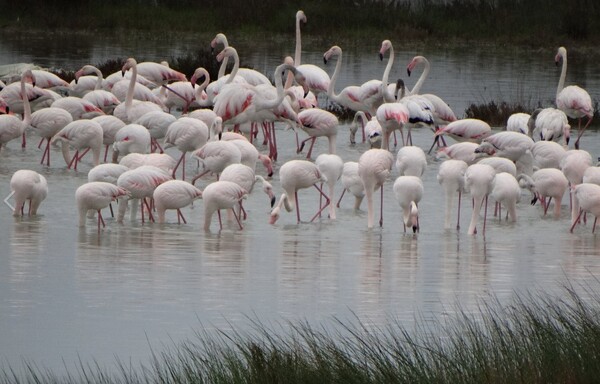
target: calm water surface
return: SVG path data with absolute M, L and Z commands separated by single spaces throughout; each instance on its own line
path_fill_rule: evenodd
M 78 228 L 74 190 L 86 181 L 91 164 L 85 160 L 78 172 L 67 170 L 58 150 L 52 151 L 52 167 L 39 166 L 42 151 L 37 148 L 37 137 L 30 135 L 26 151 L 14 140 L 0 155 L 0 197 L 8 196 L 10 176 L 18 169 L 33 169 L 47 176 L 50 190 L 37 218 L 13 218 L 5 205 L 0 216 L 0 366 L 19 366 L 24 359 L 58 371 L 76 367 L 79 357 L 85 362 L 94 360 L 111 369 L 116 360 L 147 363 L 153 350 L 193 337 L 195 329 L 248 329 L 252 318 L 266 323 L 305 320 L 314 325 L 331 324 L 334 317 L 351 321 L 357 317 L 370 326 L 380 326 L 394 319 L 412 329 L 415 317 L 430 320 L 452 316 L 457 302 L 468 311 L 476 311 L 478 304 L 492 295 L 507 304 L 516 293 L 531 292 L 563 293 L 564 282 L 598 288 L 600 242 L 587 224 L 570 235 L 567 214 L 560 219 L 542 218 L 540 206 L 529 206 L 529 192 L 523 192 L 517 224 L 489 218 L 486 235 L 466 236 L 471 206 L 463 204 L 461 230 L 443 230 L 444 199 L 436 178 L 439 162 L 432 158 L 424 176 L 425 196 L 420 205 L 420 234 L 403 234 L 400 209 L 392 195 L 392 179 L 384 186 L 384 227 L 366 230 L 366 211 L 353 212 L 351 197 L 343 198 L 337 220 L 296 223 L 295 213 L 284 212 L 276 225 L 268 225 L 269 206 L 266 196 L 257 188 L 245 203 L 249 215 L 242 232 L 229 222 L 221 232 L 215 217 L 210 232 L 204 232 L 202 200 L 183 210 L 189 224 L 178 226 L 174 212 L 170 212 L 164 225 L 125 221 L 123 226 L 108 218 L 106 229 L 98 234 L 93 220 L 83 229 Z M 523 57 L 506 55 L 494 59 L 492 53 L 430 52 L 441 69 L 432 69 L 430 92 L 437 80 L 447 82 L 438 93 L 464 104 L 478 100 L 482 85 L 510 83 L 511 89 L 543 66 L 548 75 L 535 79 L 536 86 L 523 85 L 523 92 L 541 92 L 551 100 L 558 75 L 551 57 L 529 58 L 531 65 L 525 65 Z M 47 66 L 68 66 L 73 69 L 89 61 L 98 62 L 109 56 L 152 56 L 155 52 L 97 47 L 91 56 L 77 59 L 78 52 L 64 51 L 64 55 L 43 57 L 15 50 L 2 41 L 0 58 L 5 62 L 35 62 Z M 385 65 L 356 51 L 348 55 L 346 81 L 362 82 Z M 280 156 L 273 182 L 276 193 L 282 193 L 276 171 L 284 161 L 296 158 L 294 133 L 278 125 Z M 340 125 L 336 151 L 346 161 L 357 161 L 367 144 L 348 145 L 348 123 Z M 315 189 L 300 191 L 302 220 L 308 221 L 319 205 Z M 592 131 L 583 138 L 581 146 L 597 158 L 600 136 Z M 425 129 L 415 131 L 415 144 L 428 149 L 432 135 Z M 306 52 L 306 62 L 321 63 L 322 52 Z M 270 56 L 264 50 L 265 66 L 273 69 L 278 52 Z M 326 152 L 326 139 L 318 140 L 314 155 Z M 401 52 L 401 69 L 414 53 Z M 465 78 L 482 80 L 470 89 Z M 581 75 L 590 82 L 598 79 L 586 71 Z M 188 163 L 187 174 L 196 171 L 193 161 Z M 563 212 L 568 209 L 568 199 L 564 197 Z M 203 187 L 211 180 L 199 181 Z M 177 150 L 167 152 L 178 157 Z

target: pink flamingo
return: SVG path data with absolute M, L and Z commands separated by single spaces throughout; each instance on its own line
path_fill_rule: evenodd
M 147 209 L 149 220 L 154 221 L 151 209 L 147 199 L 152 198 L 154 190 L 161 184 L 172 179 L 170 174 L 164 170 L 154 166 L 146 165 L 133 169 L 129 170 L 121 174 L 117 180 L 117 186 L 123 188 L 129 192 L 129 197 L 127 201 L 123 201 L 119 203 L 119 209 L 117 218 L 117 222 L 122 223 L 130 199 L 140 200 L 141 205 L 142 223 L 145 221 L 144 212 L 144 207 Z M 137 204 L 133 203 L 129 219 L 134 220 L 137 214 Z
M 333 199 L 335 195 L 335 186 L 343 172 L 344 166 L 344 162 L 338 155 L 332 154 L 321 154 L 316 158 L 315 163 L 322 175 L 326 178 L 328 187 L 328 194 L 331 198 L 329 204 L 329 219 L 336 219 L 335 203 Z
M 126 125 L 123 121 L 116 117 L 112 115 L 102 115 L 94 118 L 91 120 L 98 123 L 102 127 L 103 135 L 103 144 L 105 147 L 104 157 L 103 161 L 106 162 L 108 153 L 109 147 L 111 147 L 115 141 L 115 136 L 118 130 L 122 128 Z
M 449 159 L 444 161 L 443 161 L 439 168 L 437 176 L 438 183 L 441 184 L 445 192 L 446 199 L 445 210 L 445 223 L 444 228 L 449 229 L 450 227 L 451 214 L 453 209 L 453 201 L 456 194 L 458 191 L 458 204 L 456 229 L 460 230 L 460 222 L 461 200 L 462 194 L 464 190 L 465 180 L 465 175 L 468 165 L 464 160 Z
M 46 165 L 50 167 L 50 141 L 54 135 L 68 124 L 73 121 L 71 114 L 62 108 L 50 107 L 38 110 L 31 115 L 31 121 L 30 125 L 42 138 L 42 142 L 46 139 L 46 144 L 40 164 L 44 164 L 44 160 L 46 160 Z
M 401 176 L 407 175 L 408 176 L 412 176 L 421 177 L 427 168 L 427 159 L 425 153 L 420 147 L 412 146 L 405 146 L 398 150 L 396 158 L 396 168 Z
M 136 87 L 141 87 L 137 85 L 138 64 L 134 58 L 128 58 L 124 64 L 121 71 L 123 75 L 129 70 L 131 70 L 132 74 L 127 87 L 125 102 L 118 105 L 113 112 L 114 115 L 118 117 L 123 121 L 127 123 L 134 122 L 144 114 L 151 111 L 163 110 L 162 106 L 150 101 L 133 100 Z M 156 63 L 154 63 L 168 70 L 169 68 Z
M 301 142 L 297 152 L 300 153 L 303 149 L 306 142 L 310 140 L 311 144 L 307 154 L 307 158 L 311 157 L 313 147 L 317 137 L 327 137 L 328 141 L 329 149 L 328 153 L 332 154 L 336 154 L 336 140 L 339 123 L 338 118 L 330 112 L 319 108 L 313 108 L 309 109 L 305 109 L 298 114 L 298 119 L 300 122 L 300 128 L 310 136 Z
M 123 188 L 110 183 L 97 181 L 99 182 L 89 182 L 77 188 L 75 194 L 79 215 L 79 227 L 85 227 L 86 223 L 86 215 L 89 210 L 95 210 L 98 214 L 98 232 L 100 232 L 100 225 L 105 226 L 104 220 L 101 213 L 102 209 L 107 207 L 113 201 L 119 198 L 128 196 L 129 192 Z
M 589 183 L 582 183 L 572 187 L 572 192 L 574 201 L 577 201 L 578 209 L 578 213 L 571 226 L 570 231 L 572 233 L 576 225 L 580 222 L 581 216 L 584 212 L 589 212 L 595 216 L 592 233 L 594 233 L 598 216 L 600 216 L 600 185 Z
M 248 192 L 235 182 L 222 180 L 214 182 L 205 187 L 203 192 L 204 216 L 204 230 L 209 231 L 213 213 L 216 211 L 219 219 L 219 229 L 222 230 L 222 224 L 220 210 L 223 209 L 231 209 L 241 230 L 244 229 L 239 218 L 235 213 L 234 206 L 247 196 Z
M 498 209 L 498 217 L 502 220 L 500 212 L 502 206 L 504 205 L 507 211 L 507 220 L 509 217 L 512 222 L 516 222 L 517 218 L 517 214 L 516 205 L 520 198 L 521 192 L 519 183 L 513 174 L 506 172 L 497 172 L 495 170 L 495 176 L 492 182 L 492 189 L 490 193 L 490 196 L 495 203 Z
M 0 116 L 0 150 L 10 141 L 19 137 L 22 137 L 22 147 L 25 148 L 25 128 L 28 127 L 31 121 L 31 106 L 27 95 L 26 82 L 29 81 L 35 85 L 35 77 L 29 69 L 22 73 L 20 83 L 20 94 L 22 98 L 23 112 L 23 118 L 22 120 L 14 115 L 4 114 Z M 3 109 L 5 110 L 9 108 L 3 99 Z M 7 88 L 6 86 L 3 90 Z
M 85 149 L 91 149 L 93 156 L 93 164 L 98 166 L 103 140 L 103 131 L 100 124 L 92 120 L 83 119 L 81 120 L 76 120 L 68 124 L 62 129 L 51 139 L 53 143 L 60 140 L 62 143 L 62 152 L 68 169 L 72 168 L 77 171 L 77 166 L 83 154 L 79 154 L 80 150 Z M 70 145 L 76 149 L 74 156 L 70 159 L 69 150 Z
M 238 68 L 238 75 L 246 80 L 247 83 L 254 86 L 261 84 L 271 84 L 270 80 L 262 73 L 253 69 L 247 68 Z M 212 51 L 219 45 L 223 45 L 223 49 L 229 46 L 227 38 L 223 33 L 218 33 L 215 37 L 210 44 Z M 219 67 L 218 78 L 224 77 L 227 66 L 229 57 L 225 57 L 221 63 L 221 66 Z
M 393 185 L 394 194 L 403 212 L 403 216 L 404 232 L 406 232 L 406 226 L 411 227 L 414 233 L 419 232 L 418 204 L 422 198 L 424 193 L 423 181 L 419 178 L 421 177 L 405 175 L 406 176 L 399 176 L 395 181 Z
M 311 220 L 311 222 L 315 220 L 325 208 L 329 205 L 330 199 L 317 184 L 327 181 L 315 164 L 306 160 L 290 160 L 283 164 L 279 171 L 280 182 L 284 192 L 281 194 L 278 202 L 272 210 L 270 216 L 270 224 L 275 224 L 279 217 L 282 206 L 289 212 L 295 209 L 297 216 L 297 223 L 300 223 L 300 214 L 298 200 L 298 190 L 307 188 L 314 186 L 326 200 L 325 205 L 321 207 Z
M 465 173 L 465 188 L 471 193 L 473 204 L 473 208 L 471 220 L 467 234 L 472 235 L 477 233 L 477 226 L 481 209 L 485 202 L 483 230 L 481 234 L 485 235 L 487 212 L 487 202 L 489 194 L 492 192 L 493 182 L 495 175 L 495 171 L 493 167 L 483 164 L 472 164 L 467 169 Z
M 181 180 L 169 180 L 156 187 L 153 193 L 153 198 L 158 217 L 158 223 L 165 223 L 165 212 L 169 209 L 175 209 L 177 213 L 178 223 L 179 225 L 183 221 L 186 225 L 187 223 L 180 209 L 192 204 L 194 200 L 203 197 L 203 192 L 199 189 L 188 182 Z
M 532 115 L 525 113 L 519 112 L 511 114 L 507 120 L 506 125 L 506 131 L 512 131 L 519 132 L 523 134 L 528 135 L 529 133 L 528 122 L 531 116 Z
M 358 172 L 363 183 L 367 199 L 368 217 L 367 227 L 372 228 L 374 224 L 373 194 L 377 189 L 381 188 L 380 214 L 380 218 L 379 222 L 380 228 L 383 224 L 383 185 L 391 173 L 392 168 L 394 161 L 393 155 L 386 149 L 369 149 L 360 156 L 358 163 Z
M 169 126 L 165 135 L 165 149 L 174 146 L 182 153 L 172 173 L 174 179 L 178 167 L 182 165 L 182 179 L 185 180 L 185 157 L 188 152 L 201 148 L 208 141 L 209 135 L 209 129 L 203 121 L 185 116 L 179 118 Z
M 227 141 L 210 141 L 197 150 L 194 151 L 191 156 L 197 159 L 202 163 L 203 171 L 197 175 L 192 180 L 192 184 L 194 184 L 196 180 L 209 173 L 217 174 L 217 181 L 221 172 L 229 165 L 241 162 L 241 153 L 237 146 L 231 142 Z
M 567 50 L 563 47 L 559 47 L 558 51 L 555 57 L 555 61 L 557 66 L 562 59 L 562 67 L 556 94 L 556 102 L 557 108 L 563 111 L 566 115 L 579 121 L 579 132 L 574 145 L 577 150 L 579 147 L 579 141 L 584 131 L 590 124 L 593 118 L 594 111 L 591 98 L 587 91 L 580 87 L 575 85 L 564 87 L 567 68 Z M 589 119 L 583 128 L 581 128 L 581 118 L 585 116 Z
M 231 164 L 226 167 L 221 174 L 219 180 L 230 181 L 237 183 L 241 187 L 248 192 L 248 194 L 252 193 L 255 183 L 259 181 L 262 183 L 263 192 L 269 197 L 270 205 L 272 208 L 274 205 L 276 200 L 271 183 L 270 183 L 261 176 L 255 174 L 254 169 L 241 163 L 234 163 L 236 164 Z M 245 213 L 240 200 L 240 213 Z
M 88 101 L 102 110 L 106 113 L 112 113 L 115 107 L 121 103 L 119 99 L 112 93 L 103 89 L 102 87 L 103 81 L 103 76 L 100 70 L 94 66 L 90 65 L 85 65 L 80 70 L 75 73 L 75 82 L 82 76 L 92 74 L 96 75 L 97 80 L 94 89 L 82 96 L 82 99 Z
M 86 100 L 77 97 L 69 96 L 54 101 L 51 105 L 53 107 L 65 109 L 67 111 L 72 115 L 73 120 L 86 119 L 91 119 L 97 116 L 106 114 L 102 110 L 92 103 Z
M 540 199 L 543 210 L 545 216 L 552 199 L 554 199 L 554 219 L 560 218 L 561 212 L 561 202 L 568 187 L 569 182 L 562 171 L 555 168 L 543 168 L 534 172 L 532 176 L 521 174 L 518 177 L 520 187 L 529 190 L 533 196 L 531 203 L 533 205 Z
M 354 210 L 356 211 L 360 209 L 360 206 L 365 195 L 363 182 L 358 173 L 358 162 L 349 161 L 344 163 L 342 174 L 340 179 L 344 188 L 337 202 L 336 206 L 339 208 L 342 199 L 346 191 L 349 191 L 355 197 Z
M 143 153 L 145 154 L 150 152 L 151 138 L 149 131 L 143 126 L 139 124 L 127 124 L 116 132 L 113 145 L 113 155 L 112 159 L 113 163 L 117 163 L 119 156 L 131 153 Z
M 29 200 L 29 215 L 36 215 L 41 202 L 46 198 L 48 191 L 48 187 L 46 179 L 43 175 L 31 170 L 18 170 L 12 175 L 10 182 L 11 193 L 4 199 L 5 203 L 10 206 L 8 203 L 8 199 L 14 196 L 15 204 L 13 211 L 13 216 L 22 216 L 24 207 L 26 201 Z

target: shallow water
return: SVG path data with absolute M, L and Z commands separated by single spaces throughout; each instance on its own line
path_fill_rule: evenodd
M 590 222 L 569 234 L 568 198 L 563 199 L 563 219 L 542 218 L 540 206 L 529 206 L 529 192 L 523 192 L 516 223 L 501 222 L 490 214 L 485 235 L 467 236 L 466 231 L 471 210 L 466 197 L 463 201 L 460 230 L 444 230 L 444 198 L 436 179 L 439 162 L 432 158 L 424 177 L 425 195 L 419 207 L 421 232 L 415 235 L 403 233 L 400 209 L 392 194 L 393 177 L 384 187 L 384 227 L 367 230 L 366 201 L 359 212 L 354 212 L 352 198 L 345 196 L 335 221 L 324 216 L 312 224 L 307 222 L 319 205 L 315 189 L 302 190 L 299 195 L 303 223 L 297 225 L 295 213 L 284 212 L 276 225 L 268 225 L 269 203 L 258 187 L 244 204 L 249 215 L 241 232 L 231 221 L 219 232 L 216 216 L 209 232 L 204 232 L 202 200 L 183 210 L 188 225 L 177 225 L 175 213 L 169 211 L 165 225 L 127 221 L 122 226 L 107 218 L 107 227 L 98 234 L 95 220 L 89 220 L 86 228 L 78 229 L 74 193 L 77 187 L 86 182 L 90 159 L 85 159 L 78 172 L 67 170 L 58 150 L 52 151 L 52 165 L 48 168 L 39 164 L 42 151 L 37 148 L 37 137 L 30 135 L 27 149 L 23 151 L 16 140 L 0 153 L 0 197 L 8 196 L 10 176 L 18 169 L 33 169 L 47 176 L 50 191 L 36 218 L 13 218 L 7 206 L 0 207 L 0 366 L 19 366 L 24 359 L 54 370 L 75 369 L 79 361 L 97 361 L 101 366 L 114 367 L 115 360 L 148 363 L 152 351 L 194 336 L 195 329 L 248 329 L 253 318 L 267 323 L 305 320 L 314 325 L 331 324 L 334 317 L 350 321 L 356 316 L 369 326 L 382 326 L 394 318 L 412 329 L 416 317 L 427 322 L 453 315 L 457 302 L 464 310 L 476 312 L 479 304 L 493 295 L 505 304 L 518 293 L 531 292 L 563 293 L 564 282 L 598 288 L 600 241 L 591 231 Z M 453 85 L 442 89 L 467 104 L 469 91 L 448 92 L 468 85 L 459 79 L 478 77 L 483 69 L 491 71 L 483 76 L 487 82 L 526 77 L 525 72 L 491 73 L 496 63 L 485 57 L 470 57 L 464 64 L 436 75 Z M 279 158 L 273 182 L 276 193 L 281 193 L 277 170 L 286 160 L 303 157 L 295 153 L 294 133 L 278 125 Z M 367 148 L 366 144 L 349 145 L 347 122 L 339 127 L 337 153 L 346 161 L 356 161 Z M 582 149 L 588 149 L 596 159 L 600 136 L 590 131 L 582 140 Z M 431 131 L 422 129 L 413 131 L 415 144 L 427 149 L 432 141 Z M 349 55 L 353 78 L 367 80 L 360 60 Z M 327 151 L 326 139 L 318 139 L 313 156 Z M 454 57 L 459 53 L 441 52 L 437 62 Z M 316 51 L 306 55 L 307 63 L 321 56 Z M 37 61 L 17 54 L 12 61 Z M 196 172 L 193 162 L 188 163 L 187 175 Z M 517 61 L 507 65 L 524 69 Z M 199 184 L 204 187 L 211 179 L 205 178 Z M 171 148 L 168 153 L 178 157 L 178 152 Z M 42 65 L 59 65 L 49 61 Z M 552 97 L 554 79 L 549 92 Z

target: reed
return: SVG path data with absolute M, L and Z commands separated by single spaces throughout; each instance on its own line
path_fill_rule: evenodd
M 502 305 L 493 298 L 483 299 L 475 314 L 457 306 L 456 315 L 449 320 L 426 321 L 418 319 L 415 331 L 409 331 L 393 318 L 387 326 L 369 328 L 357 318 L 343 321 L 335 318 L 331 326 L 316 327 L 303 322 L 270 325 L 251 319 L 249 330 L 212 333 L 206 330 L 199 331 L 194 339 L 152 354 L 151 363 L 136 368 L 121 363 L 116 372 L 108 372 L 97 364 L 80 362 L 77 371 L 60 377 L 32 363 L 26 363 L 22 371 L 9 367 L 0 372 L 0 383 L 215 383 L 449 383 L 535 383 L 558 382 L 581 383 L 594 382 L 600 373 L 600 295 L 590 289 L 579 290 L 567 285 L 559 298 L 545 294 L 518 295 L 509 305 Z

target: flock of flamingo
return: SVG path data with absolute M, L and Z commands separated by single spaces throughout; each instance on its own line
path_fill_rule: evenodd
M 274 86 L 265 74 L 239 66 L 239 56 L 223 34 L 217 34 L 210 47 L 222 49 L 216 58 L 221 64 L 218 78 L 212 81 L 205 68 L 198 68 L 190 79 L 164 62 L 140 62 L 130 57 L 119 71 L 105 78 L 97 68 L 87 64 L 77 72 L 71 84 L 44 70 L 25 70 L 17 81 L 1 86 L 0 102 L 0 147 L 19 138 L 26 149 L 28 131 L 42 138 L 37 148 L 44 148 L 40 164 L 49 168 L 52 146 L 60 146 L 67 168 L 76 170 L 86 152 L 91 152 L 93 166 L 88 173 L 88 181 L 75 191 L 80 227 L 97 218 L 98 232 L 104 224 L 102 210 L 118 200 L 117 223 L 122 223 L 129 208 L 131 220 L 137 220 L 139 203 L 142 220 L 165 222 L 165 211 L 176 210 L 178 223 L 186 222 L 181 209 L 202 198 L 204 209 L 204 227 L 207 231 L 216 212 L 222 229 L 221 211 L 226 208 L 241 230 L 247 216 L 242 203 L 258 181 L 271 204 L 270 223 L 275 224 L 283 210 L 296 212 L 297 222 L 301 222 L 298 191 L 315 186 L 319 194 L 319 208 L 310 221 L 327 213 L 330 219 L 336 219 L 336 208 L 347 191 L 355 197 L 354 209 L 359 209 L 363 199 L 367 197 L 367 228 L 375 227 L 377 191 L 380 195 L 379 226 L 383 225 L 383 187 L 396 172 L 392 191 L 402 210 L 404 230 L 419 231 L 419 204 L 425 192 L 421 178 L 429 163 L 426 151 L 412 144 L 411 129 L 428 126 L 434 134 L 429 154 L 437 145 L 435 158 L 440 162 L 437 178 L 445 193 L 445 227 L 450 229 L 454 202 L 458 194 L 457 230 L 460 226 L 461 194 L 470 193 L 473 208 L 468 234 L 477 234 L 481 208 L 484 212 L 483 233 L 485 229 L 488 196 L 496 203 L 496 213 L 504 206 L 509 219 L 515 221 L 522 188 L 532 192 L 532 204 L 540 200 L 544 216 L 554 199 L 554 217 L 560 217 L 562 196 L 569 190 L 571 210 L 571 233 L 585 212 L 600 216 L 600 168 L 592 165 L 592 155 L 578 147 L 583 133 L 590 124 L 594 112 L 589 94 L 577 85 L 564 86 L 567 67 L 567 49 L 560 47 L 554 60 L 563 66 L 556 94 L 556 106 L 540 109 L 531 114 L 517 113 L 508 118 L 505 130 L 495 133 L 486 122 L 476 119 L 459 119 L 439 96 L 419 93 L 431 67 L 424 56 L 415 56 L 406 67 L 409 75 L 420 65 L 424 71 L 411 91 L 400 81 L 388 83 L 395 51 L 389 39 L 382 42 L 379 59 L 389 56 L 382 78 L 347 87 L 336 93 L 335 84 L 342 67 L 342 49 L 335 45 L 324 53 L 324 63 L 337 60 L 331 77 L 319 66 L 301 63 L 301 24 L 307 22 L 303 11 L 296 12 L 296 49 L 294 58 L 288 57 L 273 71 Z M 25 202 L 30 201 L 28 214 L 35 215 L 48 192 L 48 180 L 35 170 L 15 171 L 10 182 L 11 194 L 4 200 L 16 216 L 24 215 Z M 318 105 L 324 98 L 356 112 L 350 133 L 350 143 L 355 143 L 358 129 L 370 147 L 355 161 L 345 161 L 335 153 L 339 119 Z M 282 193 L 277 200 L 270 180 L 278 154 L 275 122 L 296 130 L 297 154 L 309 143 L 306 159 L 284 160 L 277 172 Z M 328 138 L 328 151 L 312 159 L 313 146 L 318 137 Z M 201 172 L 191 178 L 185 174 L 186 158 L 197 162 Z M 569 118 L 579 121 L 573 149 L 569 149 L 570 129 Z M 340 180 L 344 189 L 338 200 L 334 198 L 334 187 Z M 198 178 L 212 178 L 203 190 L 195 186 Z M 395 155 L 390 149 L 390 140 L 398 145 L 397 133 L 402 143 Z M 178 159 L 164 152 L 174 146 L 181 154 Z M 259 152 L 257 141 L 260 134 L 268 154 Z M 229 59 L 235 61 L 231 73 L 225 74 Z M 303 131 L 309 136 L 301 142 L 296 129 Z M 265 176 L 258 175 L 256 164 L 264 166 Z M 178 118 L 170 110 L 182 109 Z M 448 146 L 447 137 L 457 142 Z M 8 201 L 14 197 L 14 208 Z

